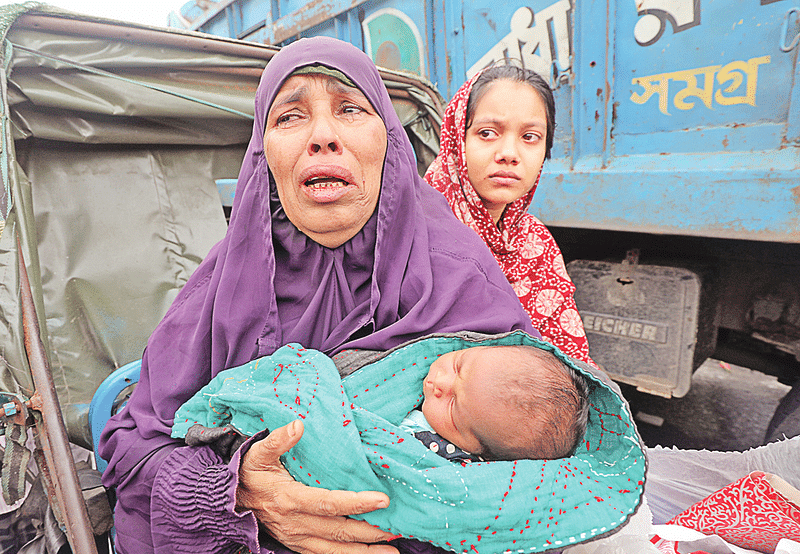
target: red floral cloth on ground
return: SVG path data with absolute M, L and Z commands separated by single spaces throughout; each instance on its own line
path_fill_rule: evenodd
M 582 322 L 574 301 L 575 287 L 567 273 L 560 249 L 546 226 L 534 216 L 527 213 L 538 183 L 538 178 L 530 192 L 506 208 L 497 227 L 468 178 L 465 153 L 466 110 L 470 92 L 478 74 L 461 87 L 446 108 L 442 125 L 439 154 L 425 174 L 425 180 L 445 196 L 456 216 L 480 235 L 489 247 L 531 319 L 534 326 L 546 340 L 568 355 L 596 366 L 589 356 L 589 348 Z
M 796 503 L 800 497 L 800 493 L 783 480 L 772 475 L 757 470 L 710 495 L 672 519 L 669 523 L 691 528 L 708 535 L 716 535 L 734 545 L 768 554 L 772 554 L 781 538 L 800 541 L 800 507 L 786 496 L 790 496 Z

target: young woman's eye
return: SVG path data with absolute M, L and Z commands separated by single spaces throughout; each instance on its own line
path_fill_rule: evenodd
M 541 140 L 541 136 L 539 134 L 535 133 L 525 133 L 527 134 L 523 135 L 523 140 L 530 143 L 536 143 L 540 141 Z
M 482 129 L 477 132 L 479 137 L 486 139 L 492 138 L 496 136 L 497 134 L 491 129 Z

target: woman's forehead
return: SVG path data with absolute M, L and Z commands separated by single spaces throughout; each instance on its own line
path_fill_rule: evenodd
M 333 99 L 337 98 L 350 99 L 359 103 L 365 102 L 375 110 L 383 119 L 383 115 L 373 101 L 357 86 L 343 82 L 334 76 L 316 73 L 291 74 L 277 91 L 272 101 L 267 108 L 267 115 L 280 106 L 301 101 L 308 98 L 314 91 L 315 95 L 321 88 Z
M 265 69 L 256 96 L 256 117 L 263 123 L 279 92 L 290 77 L 298 73 L 308 73 L 321 71 L 332 74 L 340 73 L 344 80 L 353 82 L 362 92 L 384 121 L 396 118 L 393 113 L 391 102 L 374 62 L 362 51 L 349 43 L 328 37 L 313 37 L 298 40 L 284 47 L 270 60 Z M 386 125 L 394 128 L 399 121 Z
M 267 111 L 267 117 L 282 107 L 302 102 L 317 94 L 322 90 L 330 97 L 331 101 L 349 100 L 361 104 L 366 103 L 375 110 L 376 108 L 366 95 L 358 88 L 347 84 L 334 77 L 323 74 L 301 74 L 290 76 L 277 92 L 272 103 Z
M 366 95 L 361 90 L 354 86 L 343 82 L 336 77 L 324 74 L 313 73 L 293 74 L 285 81 L 278 91 L 273 104 L 281 102 L 285 102 L 287 97 L 291 98 L 306 94 L 309 89 L 314 86 L 322 86 L 326 92 L 332 95 L 355 95 L 360 96 L 366 99 Z

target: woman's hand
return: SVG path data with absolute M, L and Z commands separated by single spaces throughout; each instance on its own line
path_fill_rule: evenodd
M 389 506 L 389 498 L 383 493 L 368 491 L 362 492 L 334 491 L 306 486 L 294 480 L 281 463 L 279 457 L 295 445 L 303 435 L 303 423 L 297 420 L 271 432 L 268 436 L 252 445 L 242 460 L 239 471 L 239 485 L 237 491 L 237 511 L 252 510 L 259 521 L 280 543 L 301 554 L 340 554 L 348 553 L 397 554 L 397 550 L 391 546 L 370 544 L 390 540 L 395 537 L 363 521 L 351 519 L 345 516 L 365 513 Z

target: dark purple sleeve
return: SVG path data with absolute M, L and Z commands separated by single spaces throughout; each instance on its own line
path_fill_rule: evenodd
M 253 553 L 261 552 L 258 542 L 258 525 L 252 512 L 239 513 L 235 511 L 235 497 L 241 448 L 227 465 L 210 447 L 186 447 L 175 448 L 160 466 L 153 487 L 150 509 L 154 552 L 158 554 L 185 552 L 194 554 L 209 553 L 235 553 L 245 545 Z
M 209 447 L 183 447 L 174 449 L 162 463 L 155 480 L 151 504 L 154 551 L 158 554 L 185 552 L 194 554 L 215 553 L 235 553 L 245 545 L 253 554 L 293 554 L 295 553 L 270 537 L 262 537 L 262 543 L 259 543 L 256 519 L 251 512 L 235 513 L 235 488 L 238 481 L 238 469 L 241 457 L 253 442 L 264 437 L 267 433 L 260 433 L 249 439 L 236 453 L 227 465 Z M 411 539 L 402 538 L 391 542 L 402 554 L 452 554 L 431 544 Z

